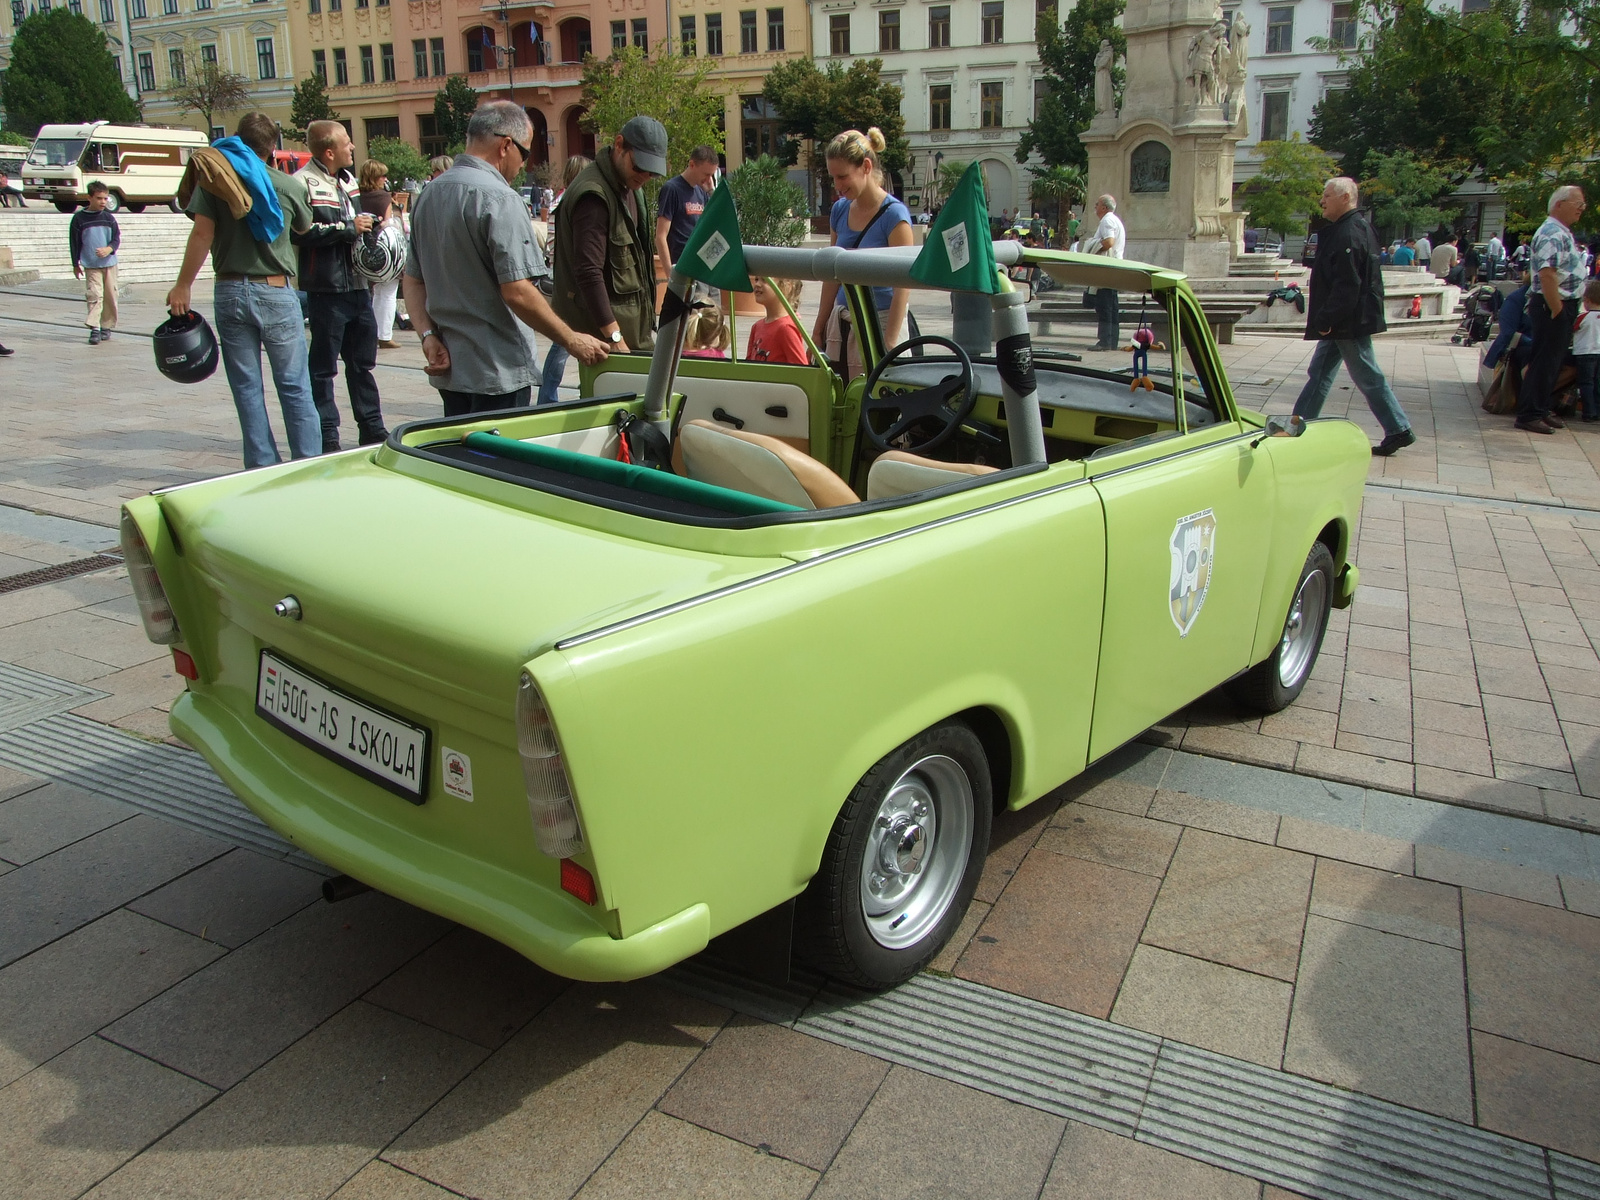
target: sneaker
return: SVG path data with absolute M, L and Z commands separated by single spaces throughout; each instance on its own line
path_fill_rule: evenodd
M 1518 420 L 1514 424 L 1514 428 L 1527 432 L 1538 434 L 1550 434 L 1554 432 L 1553 428 L 1543 420 L 1538 418 L 1534 418 L 1527 421 Z
M 0 344 L 0 357 L 7 357 L 13 355 L 15 351 Z
M 1413 445 L 1416 440 L 1414 433 L 1410 428 L 1396 433 L 1385 436 L 1378 446 L 1372 448 L 1373 456 L 1387 457 L 1392 455 L 1400 449 Z
M 1565 421 L 1554 413 L 1547 413 L 1542 418 L 1545 423 L 1553 429 L 1558 429 L 1565 428 Z
M 401 349 L 400 343 L 391 339 L 382 339 L 377 343 L 380 348 L 387 349 Z
M 98 345 L 102 339 L 99 329 L 95 328 L 89 330 L 88 345 Z
M 103 342 L 111 340 L 112 334 L 110 330 L 103 328 L 99 329 L 100 339 Z

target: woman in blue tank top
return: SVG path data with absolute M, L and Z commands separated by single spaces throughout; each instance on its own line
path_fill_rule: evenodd
M 850 249 L 913 245 L 909 209 L 885 191 L 880 163 L 886 144 L 880 129 L 872 126 L 866 134 L 850 129 L 834 138 L 825 151 L 829 174 L 839 198 L 831 209 L 832 244 Z M 817 341 L 826 343 L 826 356 L 836 362 L 840 359 L 848 313 L 843 292 L 837 283 L 826 283 L 823 288 L 814 334 Z M 880 313 L 886 346 L 891 347 L 900 341 L 909 295 L 907 288 L 874 288 L 876 307 Z M 862 373 L 858 337 L 852 332 L 848 339 L 848 358 L 851 375 Z

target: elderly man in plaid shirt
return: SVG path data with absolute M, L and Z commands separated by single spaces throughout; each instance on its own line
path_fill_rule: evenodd
M 1570 348 L 1584 282 L 1584 252 L 1571 231 L 1587 207 L 1582 189 L 1571 184 L 1556 189 L 1549 199 L 1547 220 L 1537 230 L 1530 245 L 1529 268 L 1531 276 L 1527 309 L 1531 320 L 1534 348 L 1519 396 L 1516 428 L 1533 433 L 1548 434 L 1565 423 L 1552 412 L 1554 386 Z

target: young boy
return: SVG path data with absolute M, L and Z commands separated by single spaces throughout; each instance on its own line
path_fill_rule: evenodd
M 1587 282 L 1583 298 L 1583 307 L 1575 323 L 1571 351 L 1576 369 L 1582 404 L 1582 421 L 1591 423 L 1600 420 L 1600 401 L 1597 397 L 1597 378 L 1600 374 L 1600 279 L 1592 279 Z
M 95 180 L 88 185 L 88 208 L 74 213 L 69 226 L 69 241 L 75 276 L 85 280 L 87 310 L 86 321 L 89 331 L 88 343 L 93 346 L 110 339 L 110 332 L 117 325 L 117 251 L 120 245 L 120 229 L 114 216 L 106 209 L 109 193 L 105 183 Z
M 753 294 L 765 311 L 765 318 L 752 324 L 746 356 L 748 361 L 805 365 L 809 362 L 808 353 L 800 331 L 785 309 L 782 298 L 768 286 L 764 279 L 753 279 Z M 801 280 L 773 280 L 793 306 L 799 303 Z

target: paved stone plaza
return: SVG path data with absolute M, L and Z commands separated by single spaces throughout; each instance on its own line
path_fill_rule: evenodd
M 1600 434 L 1583 428 L 1534 438 L 1477 409 L 1474 350 L 1394 340 L 1379 355 L 1419 433 L 1418 445 L 1374 466 L 1356 548 L 1363 584 L 1355 607 L 1336 615 L 1313 681 L 1295 707 L 1255 722 L 1208 696 L 1050 797 L 1000 820 L 979 896 L 955 941 L 918 982 L 880 999 L 842 994 L 801 973 L 787 990 L 752 984 L 707 961 L 629 986 L 570 985 L 483 938 L 375 892 L 332 906 L 319 897 L 323 869 L 238 815 L 195 755 L 169 745 L 164 711 L 181 688 L 166 652 L 144 640 L 123 570 L 115 567 L 0 595 L 0 1195 L 26 1197 L 969 1197 L 1600 1197 L 1600 831 L 1600 578 Z M 141 285 L 124 305 L 124 334 L 91 349 L 71 290 L 42 285 L 0 292 L 0 396 L 0 580 L 114 547 L 117 502 L 148 489 L 237 468 L 238 429 L 221 375 L 190 390 L 164 384 L 149 361 L 161 290 Z M 1310 346 L 1294 339 L 1242 338 L 1223 352 L 1243 403 L 1285 412 L 1298 390 Z M 409 339 L 379 358 L 389 424 L 439 412 Z M 1376 425 L 1342 376 L 1331 401 L 1376 437 Z

